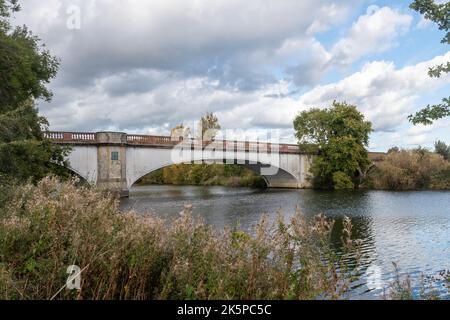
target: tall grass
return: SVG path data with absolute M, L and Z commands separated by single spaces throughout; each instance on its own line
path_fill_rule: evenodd
M 117 200 L 88 187 L 77 187 L 73 181 L 61 183 L 56 178 L 45 178 L 36 187 L 30 184 L 16 187 L 14 193 L 0 207 L 0 299 L 255 299 L 337 299 L 343 296 L 357 275 L 359 243 L 351 238 L 352 226 L 349 219 L 345 219 L 342 240 L 347 256 L 353 257 L 357 261 L 337 257 L 331 248 L 329 238 L 334 222 L 321 215 L 312 222 L 308 224 L 298 211 L 287 224 L 281 217 L 274 223 L 270 223 L 263 217 L 252 234 L 232 229 L 217 231 L 192 215 L 188 207 L 177 220 L 166 221 L 153 216 L 119 211 Z M 81 275 L 81 290 L 62 290 L 68 277 L 66 273 L 68 265 L 78 265 L 83 271 Z

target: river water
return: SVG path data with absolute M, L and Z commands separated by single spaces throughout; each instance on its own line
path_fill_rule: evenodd
M 414 285 L 420 281 L 422 275 L 435 275 L 444 270 L 450 270 L 450 191 L 389 192 L 383 191 L 361 191 L 341 192 L 331 191 L 270 189 L 264 190 L 240 188 L 183 186 L 139 186 L 132 189 L 129 198 L 121 200 L 122 209 L 132 209 L 143 213 L 150 212 L 163 217 L 177 217 L 185 204 L 192 204 L 194 213 L 204 218 L 205 222 L 220 228 L 227 226 L 239 226 L 242 230 L 251 231 L 264 213 L 274 220 L 280 210 L 287 218 L 294 213 L 297 206 L 309 219 L 320 213 L 337 220 L 334 233 L 339 234 L 342 219 L 345 215 L 351 218 L 354 226 L 355 236 L 363 241 L 363 264 L 361 280 L 355 283 L 349 298 L 377 299 L 382 297 L 384 287 L 393 280 L 394 274 L 393 262 L 398 265 L 401 275 L 409 274 Z M 334 241 L 338 242 L 340 237 L 335 237 Z

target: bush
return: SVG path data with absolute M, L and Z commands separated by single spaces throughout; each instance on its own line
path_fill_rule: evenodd
M 358 261 L 359 243 L 350 239 L 352 228 L 349 218 L 344 221 L 345 229 L 342 239 L 345 253 L 341 259 L 336 258 L 328 242 L 334 222 L 321 215 L 308 224 L 300 213 L 296 213 L 288 225 L 281 217 L 271 225 L 263 218 L 252 234 L 230 229 L 218 231 L 193 217 L 188 206 L 176 221 L 165 221 L 150 215 L 139 215 L 132 212 L 119 212 L 117 200 L 87 187 L 77 187 L 73 181 L 61 183 L 53 178 L 46 178 L 36 186 L 28 185 L 17 187 L 15 194 L 1 208 L 0 225 L 0 299 L 239 299 L 294 299 L 339 298 L 347 291 L 351 282 L 357 276 L 357 262 L 355 269 L 348 267 Z M 83 271 L 81 275 L 81 291 L 62 290 L 67 278 L 66 270 L 69 265 L 78 265 Z
M 450 171 L 450 162 L 445 160 L 439 155 L 420 148 L 413 150 L 393 150 L 388 153 L 382 162 L 377 163 L 376 167 L 369 175 L 369 182 L 366 183 L 372 186 L 376 189 L 399 190 L 413 190 L 431 188 L 445 188 L 450 184 L 450 180 L 446 172 Z

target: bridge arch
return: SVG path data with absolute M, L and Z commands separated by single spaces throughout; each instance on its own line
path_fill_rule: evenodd
M 241 159 L 223 159 L 221 163 L 218 160 L 204 159 L 205 164 L 236 165 L 241 166 L 249 170 L 262 177 L 269 188 L 275 186 L 280 183 L 281 179 L 285 183 L 297 183 L 297 178 L 291 173 L 283 169 L 277 167 L 275 168 L 277 172 L 275 175 L 267 175 L 261 174 L 261 168 L 262 168 L 268 165 L 261 163 L 252 164 L 248 163 L 238 163 Z M 127 179 L 128 181 L 128 188 L 131 188 L 137 182 L 142 178 L 149 174 L 168 167 L 179 164 L 191 164 L 194 162 L 183 162 L 179 163 L 171 162 L 166 163 L 149 169 L 146 172 L 142 171 L 137 175 L 133 176 L 131 179 Z M 234 160 L 237 162 L 233 164 Z
M 175 158 L 173 149 L 164 149 L 133 147 L 129 146 L 126 151 L 126 172 L 127 188 L 131 188 L 139 179 L 148 174 L 155 171 L 175 164 L 200 162 L 224 164 L 235 164 L 244 166 L 257 173 L 263 177 L 269 187 L 277 187 L 296 188 L 300 187 L 301 164 L 297 154 L 296 157 L 288 158 L 277 153 L 272 155 L 273 158 L 263 157 L 258 153 L 240 152 L 232 153 L 225 156 L 221 153 L 215 154 L 211 157 L 206 157 L 201 153 L 193 156 L 189 154 L 185 157 Z M 297 172 L 289 170 L 292 168 L 297 170 Z

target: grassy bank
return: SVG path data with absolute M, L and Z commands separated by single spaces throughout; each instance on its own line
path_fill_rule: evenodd
M 345 263 L 333 255 L 328 239 L 334 222 L 319 215 L 313 223 L 307 224 L 300 213 L 296 214 L 288 224 L 280 219 L 271 225 L 263 217 L 253 234 L 230 229 L 216 231 L 193 217 L 187 208 L 183 216 L 169 223 L 153 216 L 143 216 L 128 212 L 119 212 L 117 200 L 89 188 L 77 187 L 72 183 L 60 183 L 54 179 L 48 178 L 36 185 L 18 186 L 2 206 L 0 220 L 0 299 L 123 299 L 292 299 L 339 298 L 346 291 L 350 282 L 355 276 Z M 78 265 L 82 270 L 80 291 L 60 290 L 65 283 L 68 275 L 66 271 L 69 265 Z M 351 223 L 346 219 L 343 245 L 349 254 L 356 255 L 357 245 L 350 239 Z
M 246 187 L 263 188 L 266 186 L 264 179 L 248 169 L 238 165 L 229 165 L 213 164 L 209 165 L 203 164 L 180 164 L 170 166 L 151 173 L 138 181 L 139 185 L 157 184 L 190 185 L 212 186 L 217 185 L 231 187 Z

